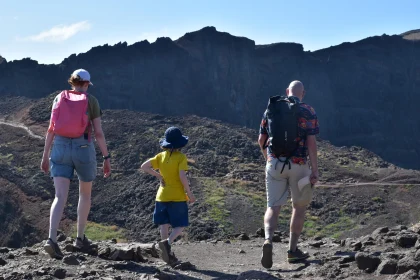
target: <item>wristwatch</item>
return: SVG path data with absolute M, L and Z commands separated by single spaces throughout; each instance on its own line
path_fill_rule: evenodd
M 103 158 L 104 160 L 112 158 L 111 157 L 111 156 L 109 153 L 107 156 L 103 156 Z

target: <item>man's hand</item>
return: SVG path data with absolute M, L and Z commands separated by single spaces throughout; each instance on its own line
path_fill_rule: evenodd
M 312 185 L 316 184 L 318 181 L 319 177 L 318 170 L 312 170 L 312 172 L 310 176 L 310 181 Z

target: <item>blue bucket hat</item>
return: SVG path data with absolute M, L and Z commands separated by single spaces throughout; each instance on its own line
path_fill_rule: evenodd
M 160 140 L 160 144 L 163 148 L 174 149 L 179 149 L 187 145 L 188 141 L 188 136 L 186 136 L 182 135 L 182 133 L 179 128 L 175 127 L 171 127 L 166 130 L 164 138 Z

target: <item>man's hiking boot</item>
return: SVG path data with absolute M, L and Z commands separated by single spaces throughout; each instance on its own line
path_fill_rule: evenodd
M 297 249 L 293 252 L 289 250 L 288 251 L 288 262 L 291 263 L 300 261 L 309 258 L 309 254 L 308 252 L 304 252 L 297 248 L 295 248 Z
M 158 243 L 160 249 L 162 253 L 162 258 L 166 263 L 170 264 L 170 260 L 171 246 L 169 244 L 168 240 L 163 240 Z
M 80 250 L 83 249 L 89 249 L 92 243 L 91 242 L 88 238 L 84 235 L 83 239 L 79 237 L 77 238 L 76 239 L 73 246 Z
M 54 242 L 49 238 L 45 244 L 44 246 L 44 250 L 50 255 L 50 257 L 58 259 L 62 259 L 64 256 L 56 242 Z
M 272 257 L 273 253 L 273 246 L 272 241 L 267 239 L 264 243 L 262 252 L 261 263 L 263 267 L 268 269 L 272 267 L 273 263 Z

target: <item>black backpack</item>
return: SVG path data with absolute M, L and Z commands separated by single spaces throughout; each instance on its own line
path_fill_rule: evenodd
M 293 98 L 284 96 L 274 96 L 269 99 L 268 106 L 266 112 L 266 116 L 268 128 L 268 139 L 271 152 L 278 158 L 281 156 L 287 158 L 286 163 L 297 149 L 299 144 L 296 140 L 299 137 L 298 132 L 298 121 L 300 109 L 299 108 L 299 101 Z

